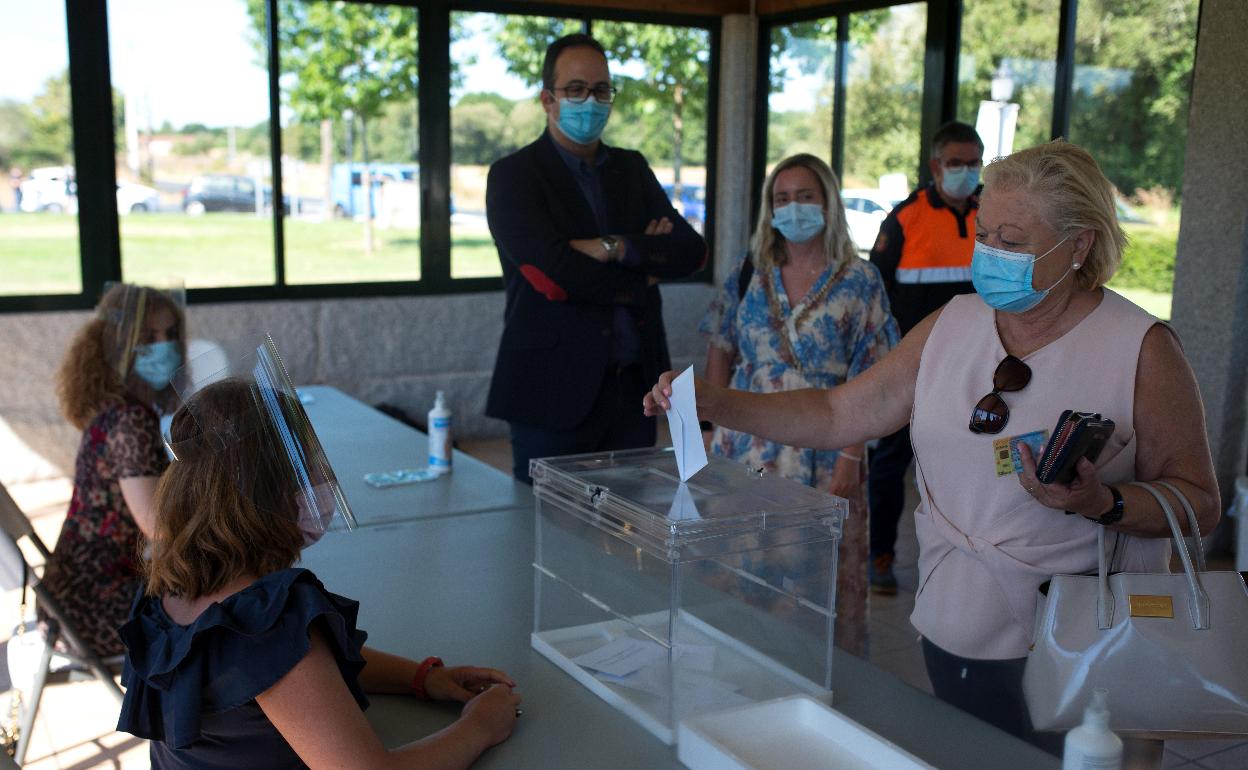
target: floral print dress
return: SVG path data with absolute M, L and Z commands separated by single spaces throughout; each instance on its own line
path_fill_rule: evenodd
M 100 411 L 84 431 L 75 463 L 74 491 L 66 518 L 42 579 L 45 586 L 54 595 L 74 627 L 96 654 L 104 657 L 121 654 L 125 650 L 116 630 L 126 621 L 140 583 L 140 568 L 144 539 L 123 498 L 119 482 L 124 478 L 159 475 L 167 464 L 156 413 L 144 405 L 131 402 L 109 405 Z
M 777 266 L 757 267 L 743 296 L 739 284 L 744 255 L 711 305 L 699 328 L 712 345 L 735 354 L 730 387 L 755 392 L 772 392 L 812 387 L 825 389 L 841 385 L 873 365 L 898 343 L 899 335 L 879 273 L 871 263 L 854 257 L 838 272 L 826 267 L 803 299 L 791 307 Z M 867 564 L 869 535 L 864 457 L 858 493 L 852 497 L 842 538 L 837 579 L 837 621 L 835 634 L 837 645 L 857 654 L 866 655 Z M 713 454 L 767 469 L 812 487 L 826 490 L 830 485 L 839 450 L 820 451 L 786 446 L 716 426 L 712 441 Z

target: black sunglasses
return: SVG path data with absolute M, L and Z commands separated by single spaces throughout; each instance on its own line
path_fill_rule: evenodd
M 969 428 L 973 433 L 998 434 L 1005 428 L 1009 418 L 1009 408 L 999 393 L 1019 391 L 1027 386 L 1032 376 L 1031 370 L 1023 361 L 1012 355 L 1007 355 L 998 365 L 993 375 L 993 390 L 978 401 L 972 411 Z

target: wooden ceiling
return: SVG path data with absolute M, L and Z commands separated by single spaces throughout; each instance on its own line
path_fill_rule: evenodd
M 586 6 L 664 14 L 683 14 L 713 16 L 720 16 L 732 14 L 750 14 L 752 5 L 757 15 L 764 16 L 815 7 L 828 7 L 838 5 L 837 0 L 677 0 L 568 0 L 542 0 L 543 4 L 551 5 Z

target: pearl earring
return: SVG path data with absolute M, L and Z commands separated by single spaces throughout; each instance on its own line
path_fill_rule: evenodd
M 1080 268 L 1080 263 L 1076 262 L 1072 264 L 1072 269 L 1077 270 Z

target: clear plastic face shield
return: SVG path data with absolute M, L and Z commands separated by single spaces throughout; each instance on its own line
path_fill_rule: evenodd
M 174 376 L 173 385 L 181 403 L 165 443 L 174 461 L 192 463 L 206 461 L 202 453 L 211 453 L 206 462 L 227 463 L 237 480 L 240 494 L 262 507 L 272 507 L 275 515 L 292 515 L 303 535 L 305 547 L 319 540 L 337 515 L 348 529 L 355 529 L 356 520 L 270 335 L 264 334 L 255 345 L 226 345 L 191 360 Z
M 168 388 L 175 372 L 184 365 L 186 354 L 185 291 L 181 288 L 160 288 L 122 283 L 111 283 L 106 286 L 96 309 L 96 316 L 104 322 L 103 347 L 109 364 L 128 387 L 140 393 L 149 389 L 154 402 Z

